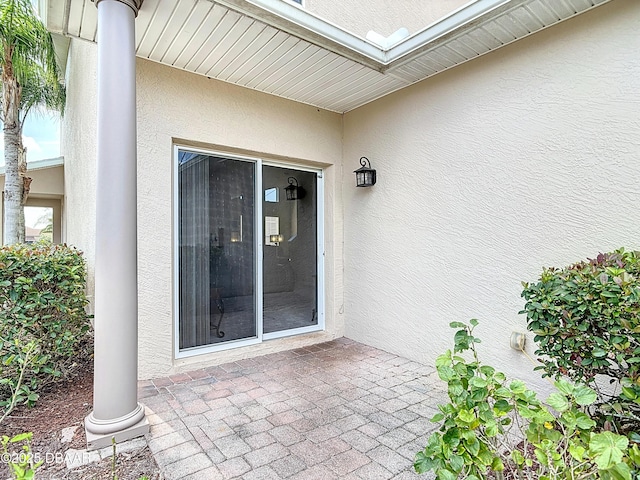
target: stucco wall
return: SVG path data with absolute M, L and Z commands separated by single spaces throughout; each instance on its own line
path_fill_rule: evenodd
M 139 377 L 146 378 L 166 375 L 202 364 L 210 365 L 270 352 L 314 343 L 343 335 L 344 329 L 340 312 L 342 244 L 339 212 L 341 171 L 336 176 L 336 168 L 340 169 L 342 118 L 338 115 L 138 59 L 137 70 L 138 119 L 138 232 L 139 306 Z M 173 361 L 173 233 L 172 226 L 173 204 L 172 161 L 174 139 L 186 144 L 232 153 L 242 153 L 265 159 L 280 159 L 303 165 L 325 166 L 325 216 L 327 297 L 326 304 L 326 332 L 270 341 L 261 345 Z M 68 78 L 68 105 L 65 117 L 63 150 L 67 166 L 66 207 L 68 241 L 83 250 L 89 263 L 90 295 L 93 295 L 93 271 L 95 247 L 96 131 L 96 45 L 73 40 Z
M 28 170 L 28 175 L 32 180 L 30 187 L 30 193 L 28 199 L 28 205 L 35 205 L 42 199 L 52 199 L 61 200 L 64 193 L 64 167 L 61 165 L 58 166 Z M 3 205 L 3 199 L 0 199 L 0 244 L 3 237 L 4 216 Z M 60 213 L 58 210 L 57 215 L 53 214 L 58 227 L 57 233 L 60 231 Z M 4 173 L 0 175 L 0 193 L 4 188 L 5 176 Z M 56 205 L 61 204 L 58 201 Z
M 66 241 L 83 251 L 88 264 L 88 297 L 92 301 L 94 289 L 95 220 L 96 158 L 96 121 L 97 117 L 96 104 L 96 45 L 78 40 L 72 40 L 70 45 L 68 67 L 66 74 L 67 88 L 67 101 L 62 124 L 62 140 L 61 151 L 64 155 L 65 167 L 65 195 L 64 212 Z M 89 311 L 93 314 L 93 302 L 89 306 Z
M 30 187 L 30 196 L 35 196 L 41 198 L 60 198 L 64 192 L 64 168 L 61 164 L 53 167 L 43 168 L 32 170 L 28 170 L 28 175 L 32 180 Z M 0 176 L 0 191 L 4 189 L 5 176 L 3 172 Z
M 347 30 L 364 38 L 368 31 L 372 30 L 386 37 L 403 27 L 407 28 L 411 35 L 419 31 L 469 2 L 468 0 L 424 0 L 420 1 L 412 0 L 364 0 L 344 2 L 328 2 L 324 0 L 303 0 L 303 5 L 305 9 Z
M 509 335 L 514 327 L 524 330 L 526 323 L 522 314 L 521 281 L 536 281 L 543 266 L 563 266 L 622 246 L 640 249 L 640 161 L 640 55 L 640 3 L 619 0 L 345 115 L 344 151 L 345 219 L 345 336 L 429 364 L 452 343 L 451 321 L 480 318 L 481 355 L 487 362 L 530 381 L 539 388 L 546 388 L 522 354 L 509 349 Z M 355 189 L 353 171 L 364 154 L 378 171 L 378 183 L 372 189 Z M 528 352 L 534 350 L 530 333 Z
M 162 66 L 152 62 L 139 60 L 137 66 L 138 122 L 138 187 L 140 362 L 140 377 L 164 375 L 201 363 L 214 364 L 248 356 L 316 342 L 343 335 L 335 300 L 336 258 L 341 258 L 341 239 L 334 241 L 335 235 L 331 226 L 340 221 L 335 212 L 336 194 L 336 177 L 334 164 L 340 165 L 342 120 L 339 115 Z M 178 139 L 181 143 L 198 144 L 217 150 L 242 153 L 265 159 L 279 158 L 303 165 L 326 165 L 326 233 L 327 239 L 326 274 L 328 290 L 326 306 L 326 332 L 271 341 L 255 346 L 173 361 L 173 275 L 172 254 L 174 245 L 172 225 L 173 176 L 172 143 Z

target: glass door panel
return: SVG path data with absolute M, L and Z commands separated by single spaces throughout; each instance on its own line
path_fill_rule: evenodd
M 316 173 L 271 166 L 263 166 L 262 172 L 264 245 L 263 250 L 263 333 L 267 334 L 277 332 L 318 325 L 317 284 L 317 186 Z
M 254 219 L 255 163 L 178 149 L 179 250 L 178 254 L 179 312 L 179 349 L 185 349 L 257 337 L 256 304 L 256 285 Z

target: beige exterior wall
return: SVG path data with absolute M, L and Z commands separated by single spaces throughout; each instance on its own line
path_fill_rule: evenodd
M 30 187 L 30 196 L 35 196 L 41 198 L 60 198 L 64 193 L 64 166 L 57 166 L 32 170 L 28 170 L 28 175 L 32 180 Z M 0 190 L 4 190 L 4 185 L 5 177 L 3 172 L 0 176 Z
M 359 36 L 365 37 L 368 31 L 372 30 L 386 37 L 403 27 L 407 28 L 410 34 L 414 34 L 469 2 L 468 0 L 393 0 L 361 0 L 345 2 L 328 2 L 324 0 L 303 0 L 303 7 L 310 12 Z
M 536 281 L 543 266 L 561 266 L 616 247 L 640 248 L 640 214 L 638 208 L 640 115 L 638 111 L 640 63 L 640 3 L 619 0 L 342 116 L 145 61 L 138 60 L 138 177 L 140 377 L 148 378 L 322 341 L 342 335 L 429 364 L 451 344 L 450 321 L 480 318 L 481 353 L 486 361 L 543 389 L 547 387 L 523 355 L 508 348 L 511 330 L 525 330 L 525 319 L 517 313 L 523 306 L 520 281 Z M 173 333 L 173 191 L 172 148 L 175 142 L 220 151 L 325 168 L 325 242 L 326 332 L 270 341 L 258 345 L 175 361 Z M 92 274 L 95 237 L 95 45 L 72 41 L 69 75 L 69 98 L 64 124 L 66 179 L 67 240 L 85 251 Z M 378 171 L 378 184 L 372 189 L 355 189 L 353 173 L 361 156 L 367 156 Z M 387 35 L 402 24 L 372 28 Z M 528 352 L 535 350 L 529 333 Z
M 32 180 L 30 187 L 30 193 L 27 201 L 27 205 L 32 206 L 50 206 L 54 208 L 54 231 L 58 234 L 61 229 L 61 215 L 60 207 L 64 192 L 64 167 L 62 165 L 52 167 L 28 170 L 28 175 Z M 3 200 L 0 198 L 0 244 L 3 237 L 4 216 L 3 205 Z M 4 186 L 5 178 L 4 174 L 0 174 L 0 192 L 4 191 Z M 56 235 L 55 241 L 61 241 L 60 236 Z
M 345 299 L 346 337 L 430 364 L 453 343 L 449 322 L 478 317 L 482 359 L 543 389 L 549 386 L 533 373 L 531 363 L 520 353 L 508 348 L 512 329 L 525 330 L 521 281 L 536 281 L 544 266 L 561 266 L 624 246 L 630 249 L 640 249 L 640 161 L 640 81 L 640 3 L 619 0 L 345 115 L 344 151 L 345 175 Z M 355 189 L 353 171 L 364 154 L 378 171 L 378 183 L 372 189 Z M 528 352 L 534 352 L 533 336 L 528 334 Z
M 139 291 L 139 377 L 144 378 L 162 376 L 204 365 L 211 365 L 285 349 L 294 348 L 343 336 L 344 328 L 340 313 L 342 240 L 341 235 L 341 152 L 342 116 L 256 92 L 138 59 L 137 70 L 138 121 L 138 247 Z M 259 345 L 178 360 L 174 360 L 173 323 L 174 294 L 173 261 L 173 146 L 175 142 L 216 151 L 248 155 L 268 160 L 281 160 L 300 165 L 325 167 L 326 331 L 318 333 L 265 342 Z M 85 251 L 92 266 L 95 238 L 94 214 L 95 203 L 95 128 L 89 131 L 87 127 L 95 124 L 95 46 L 73 41 L 71 54 L 83 59 L 79 62 L 71 60 L 70 64 L 80 66 L 69 75 L 70 111 L 74 112 L 64 133 L 73 137 L 65 146 L 65 157 L 73 172 L 68 182 L 68 238 Z M 79 112 L 85 104 L 88 111 Z
M 95 224 L 96 160 L 96 121 L 97 117 L 96 102 L 96 57 L 97 49 L 94 44 L 73 39 L 70 46 L 68 66 L 66 75 L 67 87 L 67 101 L 62 124 L 62 140 L 61 151 L 64 155 L 66 170 L 64 215 L 66 240 L 84 252 L 88 268 L 88 298 L 93 301 L 94 285 Z M 88 308 L 93 314 L 93 303 Z

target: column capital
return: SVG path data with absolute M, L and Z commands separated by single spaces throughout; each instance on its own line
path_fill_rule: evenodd
M 114 0 L 129 6 L 133 10 L 136 18 L 141 7 L 144 0 Z M 101 0 L 92 0 L 92 2 L 96 4 L 96 8 Z

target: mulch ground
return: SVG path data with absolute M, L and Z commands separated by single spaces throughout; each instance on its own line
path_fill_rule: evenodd
M 82 450 L 86 448 L 86 439 L 83 426 L 83 419 L 92 411 L 93 379 L 93 368 L 92 359 L 88 358 L 74 369 L 75 373 L 69 381 L 51 386 L 45 391 L 40 393 L 40 398 L 34 408 L 18 407 L 0 426 L 0 436 L 5 435 L 10 437 L 25 432 L 33 432 L 32 449 L 35 458 L 45 461 L 37 471 L 35 479 L 68 480 L 114 480 L 114 472 L 118 480 L 137 480 L 145 476 L 152 480 L 158 480 L 162 478 L 158 467 L 148 448 L 130 452 L 117 454 L 115 472 L 112 467 L 112 459 L 107 459 L 71 470 L 67 469 L 64 459 L 65 452 L 70 449 Z M 6 462 L 6 456 L 2 456 L 0 463 L 0 479 L 11 478 Z M 63 443 L 62 431 L 69 427 L 77 427 L 70 441 Z

